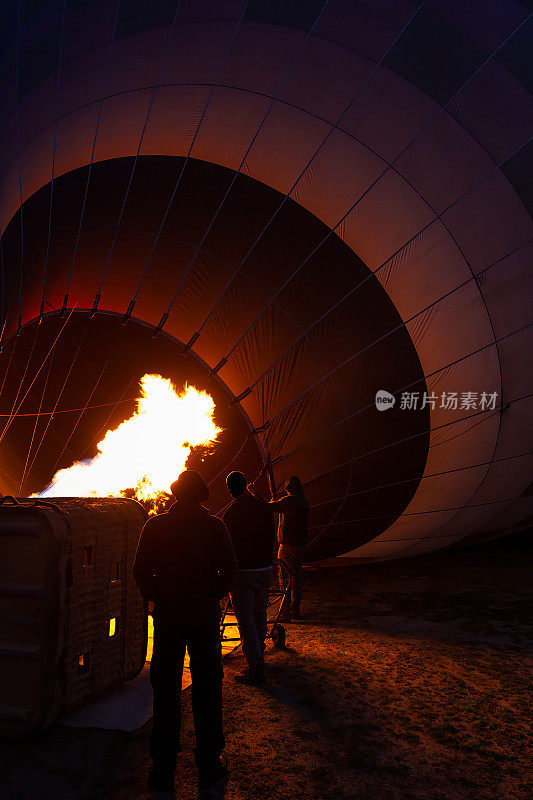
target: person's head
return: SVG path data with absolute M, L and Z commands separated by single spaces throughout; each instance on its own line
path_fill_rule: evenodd
M 291 476 L 286 483 L 285 488 L 288 493 L 292 495 L 303 495 L 303 489 L 302 484 L 300 480 L 297 476 Z
M 229 491 L 231 495 L 235 498 L 242 494 L 246 490 L 247 484 L 246 478 L 243 473 L 237 471 L 233 471 L 227 476 L 226 481 L 227 486 Z
M 180 474 L 177 480 L 173 482 L 170 488 L 175 499 L 200 504 L 208 500 L 209 496 L 209 490 L 207 485 L 198 472 L 191 470 L 186 470 Z

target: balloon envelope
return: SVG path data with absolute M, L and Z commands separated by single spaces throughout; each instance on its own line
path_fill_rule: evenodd
M 459 0 L 417 5 L 395 0 L 379 4 L 203 1 L 150 3 L 100 1 L 71 4 L 49 0 L 20 15 L 8 9 L 4 28 L 6 53 L 0 88 L 4 119 L 0 135 L 0 222 L 2 233 L 3 388 L 0 403 L 6 429 L 0 461 L 0 489 L 7 493 L 44 489 L 58 458 L 62 467 L 92 452 L 99 427 L 124 420 L 116 400 L 147 371 L 212 390 L 225 434 L 206 468 L 213 480 L 213 511 L 225 505 L 225 470 L 242 469 L 264 494 L 293 474 L 300 476 L 311 504 L 309 560 L 395 558 L 491 537 L 527 524 L 532 512 L 531 263 L 532 239 L 530 181 L 533 110 L 528 81 L 532 25 L 524 4 L 499 0 L 465 9 Z M 9 419 L 10 415 L 53 410 L 63 414 Z

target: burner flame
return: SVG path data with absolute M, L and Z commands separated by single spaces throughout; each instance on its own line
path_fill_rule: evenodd
M 187 384 L 179 393 L 170 380 L 154 374 L 146 374 L 140 379 L 141 393 L 135 413 L 113 430 L 109 430 L 97 446 L 98 454 L 92 459 L 78 462 L 56 473 L 50 485 L 39 496 L 43 497 L 90 496 L 132 496 L 149 505 L 153 513 L 167 498 L 171 484 L 186 467 L 186 463 L 193 448 L 198 447 L 209 448 L 214 445 L 221 430 L 213 420 L 215 405 L 211 395 Z

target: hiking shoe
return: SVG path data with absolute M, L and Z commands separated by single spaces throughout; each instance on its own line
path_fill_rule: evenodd
M 225 791 L 229 781 L 229 774 L 225 765 L 222 764 L 211 771 L 199 774 L 198 789 L 198 800 L 223 800 L 225 795 Z
M 263 668 L 248 668 L 241 673 L 235 676 L 235 681 L 245 685 L 255 686 L 263 684 L 266 680 Z

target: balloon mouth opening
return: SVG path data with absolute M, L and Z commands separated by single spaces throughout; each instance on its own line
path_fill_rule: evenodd
M 41 491 L 59 469 L 94 456 L 101 435 L 131 415 L 138 392 L 124 389 L 147 373 L 169 378 L 180 390 L 186 383 L 212 394 L 223 433 L 215 451 L 205 458 L 195 449 L 186 465 L 211 477 L 209 508 L 220 511 L 231 500 L 224 481 L 229 471 L 240 470 L 266 497 L 270 496 L 269 473 L 278 490 L 292 474 L 301 476 L 313 508 L 308 559 L 317 560 L 344 554 L 382 534 L 407 509 L 423 474 L 428 452 L 429 414 L 397 416 L 398 405 L 378 413 L 374 401 L 377 391 L 415 383 L 424 391 L 424 373 L 413 341 L 385 287 L 340 235 L 328 236 L 327 243 L 299 268 L 330 229 L 305 206 L 250 175 L 239 175 L 204 248 L 201 237 L 235 173 L 222 165 L 189 158 L 186 175 L 137 295 L 136 290 L 159 229 L 158 203 L 167 204 L 169 185 L 185 164 L 183 157 L 163 155 L 133 157 L 126 155 L 92 164 L 88 203 L 71 282 L 65 295 L 80 218 L 77 205 L 88 181 L 88 164 L 54 178 L 50 257 L 43 294 L 43 264 L 39 254 L 48 251 L 48 226 L 24 225 L 25 251 L 21 316 L 23 323 L 17 337 L 20 285 L 19 256 L 20 220 L 50 219 L 50 182 L 29 197 L 12 218 L 2 238 L 9 280 L 5 290 L 15 297 L 6 322 L 5 347 L 8 361 L 14 334 L 17 344 L 0 409 L 8 414 L 29 361 L 28 377 L 62 325 L 67 324 L 57 346 L 46 392 L 47 362 L 21 411 L 37 412 L 43 395 L 42 411 L 50 412 L 61 397 L 37 458 L 35 453 L 50 417 L 40 417 L 32 445 L 34 419 L 10 426 L 0 458 L 0 490 L 8 494 Z M 272 209 L 284 202 L 275 222 L 236 275 L 236 253 L 248 253 L 251 232 L 267 223 Z M 98 288 L 114 238 L 110 219 L 118 219 L 124 198 L 124 181 L 135 168 L 135 176 L 101 292 Z M 395 441 L 409 437 L 409 447 L 393 449 Z M 81 417 L 60 413 L 66 409 L 82 409 Z M 279 299 L 278 289 L 296 278 Z M 35 323 L 41 320 L 33 354 Z M 133 402 L 112 408 L 122 398 Z

